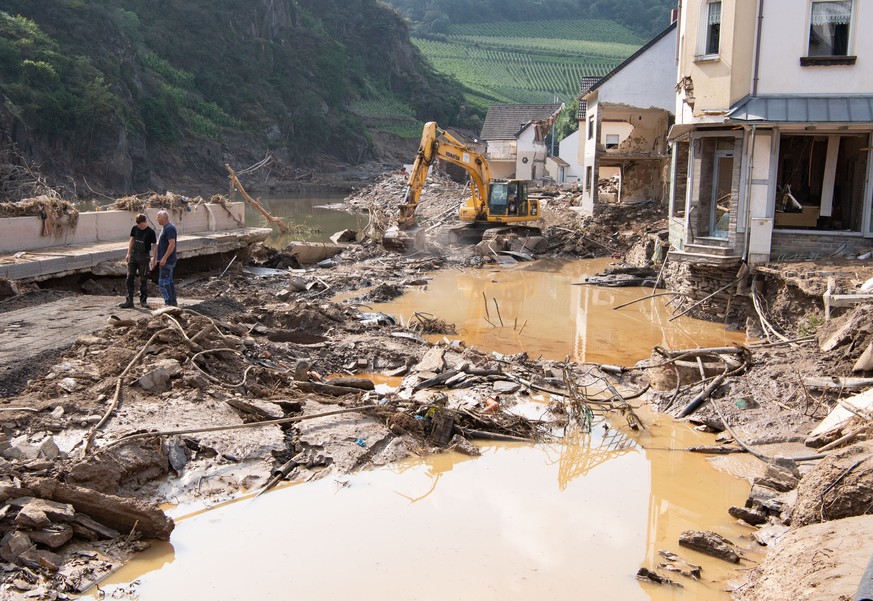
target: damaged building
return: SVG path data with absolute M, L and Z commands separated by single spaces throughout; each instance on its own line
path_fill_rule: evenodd
M 768 1 L 766 14 L 759 3 L 729 3 L 711 0 L 698 0 L 681 4 L 676 123 L 669 135 L 673 151 L 670 219 L 672 254 L 676 259 L 722 256 L 758 263 L 782 259 L 823 257 L 832 254 L 862 254 L 870 248 L 873 235 L 873 182 L 868 150 L 873 146 L 873 90 L 870 66 L 863 61 L 873 41 L 862 35 L 873 16 L 860 10 L 858 0 L 832 0 L 807 2 L 801 10 L 790 0 Z
M 594 84 L 579 98 L 588 106 L 579 124 L 580 137 L 585 137 L 579 145 L 579 163 L 584 166 L 582 208 L 584 212 L 595 213 L 599 203 L 618 202 L 666 201 L 668 197 L 670 156 L 666 136 L 673 122 L 676 36 L 677 26 L 674 22 L 612 71 Z

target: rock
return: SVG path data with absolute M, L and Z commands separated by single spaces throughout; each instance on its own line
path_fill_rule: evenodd
M 181 474 L 190 459 L 188 453 L 187 447 L 179 436 L 175 436 L 167 440 L 167 448 L 168 462 L 170 466 L 177 475 Z
M 737 519 L 740 519 L 753 526 L 761 525 L 768 521 L 768 516 L 760 511 L 743 507 L 731 506 L 728 510 L 729 515 Z
M 479 456 L 481 453 L 479 449 L 471 442 L 459 434 L 455 434 L 452 438 L 448 446 L 448 448 L 469 456 Z
M 18 287 L 16 283 L 6 278 L 0 278 L 0 298 L 5 298 L 15 296 L 19 293 Z
M 764 476 L 754 479 L 754 484 L 762 485 L 774 490 L 781 492 L 786 492 L 792 490 L 797 487 L 799 480 L 790 470 L 769 463 Z
M 74 531 L 77 536 L 90 540 L 105 539 L 109 540 L 117 538 L 121 536 L 119 532 L 100 523 L 86 515 L 81 513 L 77 513 L 73 521 L 72 526 Z
M 9 500 L 10 505 L 22 505 L 15 522 L 22 526 L 39 528 L 47 526 L 50 522 L 69 522 L 75 517 L 75 510 L 71 505 L 40 498 L 23 497 L 23 498 Z
M 655 584 L 681 587 L 681 585 L 670 579 L 644 567 L 640 567 L 635 577 L 639 580 L 650 582 Z
M 431 372 L 437 374 L 441 372 L 445 367 L 445 361 L 444 359 L 445 351 L 438 347 L 433 347 L 427 352 L 419 363 L 413 367 L 413 372 Z
M 80 389 L 81 389 L 81 385 L 72 377 L 67 377 L 61 379 L 57 384 L 58 388 L 64 392 L 68 393 L 72 393 Z
M 510 394 L 518 391 L 521 387 L 521 385 L 513 381 L 499 380 L 492 382 L 492 386 L 495 393 L 500 394 Z
M 32 548 L 20 554 L 18 559 L 21 564 L 34 569 L 43 569 L 54 572 L 58 571 L 62 563 L 62 558 L 58 555 L 47 550 L 43 550 Z
M 681 533 L 679 540 L 680 545 L 696 550 L 708 555 L 734 563 L 738 563 L 740 558 L 732 543 L 720 535 L 710 531 L 697 531 L 689 530 Z
M 292 295 L 292 292 L 287 289 L 281 289 L 276 295 L 277 299 L 283 302 L 287 302 Z
M 125 533 L 135 530 L 144 537 L 168 540 L 174 527 L 174 521 L 165 515 L 156 504 L 104 494 L 93 490 L 61 483 L 56 480 L 48 478 L 24 478 L 24 485 L 42 498 L 51 499 L 57 502 L 72 505 L 77 513 L 84 513 L 106 525 Z
M 60 450 L 53 437 L 49 437 L 38 447 L 38 456 L 52 461 L 58 458 L 60 454 Z
M 181 373 L 182 368 L 178 361 L 174 359 L 165 359 L 154 364 L 153 369 L 145 374 L 138 380 L 138 384 L 146 391 L 156 393 L 164 392 L 170 388 L 169 382 L 171 378 Z
M 137 485 L 165 476 L 170 471 L 166 451 L 160 441 L 140 441 L 112 448 L 111 450 L 91 455 L 81 461 L 70 466 L 67 478 L 68 484 L 84 486 L 105 493 L 114 493 L 124 483 L 131 483 Z
M 74 533 L 73 527 L 69 524 L 53 524 L 47 527 L 38 529 L 34 529 L 29 532 L 29 536 L 32 541 L 36 543 L 45 545 L 53 549 L 58 548 L 67 543 L 72 537 Z
M 342 386 L 364 390 L 369 390 L 367 391 L 375 390 L 375 385 L 370 379 L 363 378 L 338 377 L 327 380 L 325 383 L 336 386 Z
M 700 580 L 701 566 L 687 562 L 678 555 L 669 551 L 664 550 L 660 550 L 658 554 L 667 561 L 659 564 L 658 568 L 664 569 L 678 573 L 682 575 L 696 580 Z
M 33 543 L 26 534 L 18 530 L 8 532 L 0 542 L 0 557 L 11 563 L 17 563 L 20 555 L 32 547 Z
M 336 244 L 354 242 L 357 236 L 357 232 L 353 230 L 349 229 L 345 229 L 330 236 L 330 240 Z

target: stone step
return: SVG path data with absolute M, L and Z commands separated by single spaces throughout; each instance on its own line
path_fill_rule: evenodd
M 668 252 L 668 259 L 676 261 L 684 261 L 716 266 L 726 266 L 740 263 L 743 258 L 739 255 L 721 255 L 699 252 L 693 252 L 673 250 Z
M 704 254 L 708 254 L 718 256 L 733 256 L 733 248 L 726 246 L 710 244 L 692 243 L 685 243 L 684 248 L 685 252 Z

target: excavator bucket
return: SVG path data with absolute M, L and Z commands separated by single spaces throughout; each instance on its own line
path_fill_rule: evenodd
M 384 249 L 391 251 L 406 254 L 418 251 L 424 251 L 427 247 L 424 228 L 417 225 L 408 229 L 401 229 L 395 225 L 388 228 L 383 235 L 382 242 Z

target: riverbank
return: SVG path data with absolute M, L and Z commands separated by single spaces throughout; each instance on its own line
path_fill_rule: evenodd
M 610 412 L 613 428 L 631 428 L 635 406 L 644 401 L 668 410 L 683 409 L 710 387 L 701 408 L 684 418 L 712 431 L 734 430 L 736 438 L 766 457 L 818 454 L 802 444 L 811 430 L 838 401 L 840 389 L 810 390 L 803 379 L 824 374 L 844 376 L 867 347 L 867 321 L 844 317 L 822 326 L 821 288 L 831 276 L 858 283 L 873 275 L 857 262 L 767 266 L 764 296 L 772 301 L 766 316 L 790 341 L 812 334 L 815 339 L 770 346 L 751 346 L 739 355 L 722 380 L 711 386 L 726 364 L 722 352 L 678 359 L 655 352 L 651 361 L 614 368 L 533 359 L 525 354 L 498 356 L 426 336 L 441 333 L 450 340 L 452 327 L 437 315 L 425 315 L 402 325 L 368 309 L 367 304 L 395 297 L 410 288 L 426 286 L 432 270 L 494 268 L 511 256 L 516 241 L 509 235 L 477 250 L 439 245 L 440 230 L 449 227 L 461 188 L 443 180 L 418 211 L 421 222 L 431 228 L 428 252 L 405 257 L 386 253 L 378 243 L 379 230 L 369 229 L 323 266 L 291 271 L 245 271 L 241 265 L 194 275 L 193 265 L 179 293 L 184 305 L 179 310 L 121 313 L 108 302 L 98 309 L 110 327 L 82 335 L 66 350 L 29 358 L 15 394 L 5 399 L 3 419 L 9 431 L 5 469 L 10 499 L 23 491 L 22 478 L 38 476 L 106 494 L 149 501 L 212 504 L 263 488 L 276 477 L 302 482 L 392 462 L 409 454 L 439 452 L 446 446 L 475 454 L 475 432 L 532 440 L 553 435 L 567 423 L 585 424 L 580 403 L 558 403 L 537 420 L 521 419 L 506 411 L 538 388 L 560 392 L 565 400 L 589 378 L 611 383 L 622 398 L 643 397 Z M 609 274 L 614 279 L 648 267 L 656 236 L 665 228 L 658 206 L 615 207 L 598 221 L 574 213 L 572 195 L 550 190 L 544 197 L 544 241 L 537 256 L 565 258 L 614 256 L 632 259 L 633 265 Z M 763 475 L 755 462 L 756 491 L 744 520 L 763 519 L 749 534 L 781 527 L 797 530 L 790 500 L 768 492 L 793 485 L 816 487 L 835 482 L 809 468 L 815 462 L 779 463 L 794 479 Z M 24 311 L 5 328 L 27 328 L 29 309 L 65 315 L 64 307 L 52 308 L 45 301 L 77 303 L 76 296 L 37 290 L 0 302 L 0 312 Z M 348 198 L 352 208 L 391 207 L 404 183 L 400 176 L 388 176 Z M 853 567 L 836 580 L 815 569 L 795 581 L 819 593 L 860 578 Z M 869 486 L 869 471 L 856 467 L 827 492 L 840 497 Z M 764 599 L 761 586 L 774 591 L 765 563 L 757 580 L 737 590 L 748 599 Z M 49 589 L 50 568 L 27 568 L 45 578 L 20 578 L 16 586 Z M 739 450 L 729 431 L 712 443 L 711 454 Z M 378 391 L 370 373 L 401 379 L 395 391 Z M 446 412 L 454 417 L 446 432 L 436 429 L 436 416 Z M 682 379 L 669 382 L 669 372 L 684 370 L 684 359 L 692 363 Z M 678 581 L 683 580 L 654 565 L 639 566 Z M 829 512 L 828 524 L 837 524 L 845 515 Z M 460 406 L 451 391 L 464 391 L 468 396 Z M 78 587 L 68 575 L 64 585 L 69 593 Z M 655 363 L 668 374 L 653 378 Z M 773 544 L 779 537 L 762 535 L 760 540 Z M 343 302 L 328 301 L 342 291 Z M 218 424 L 232 429 L 207 431 Z

